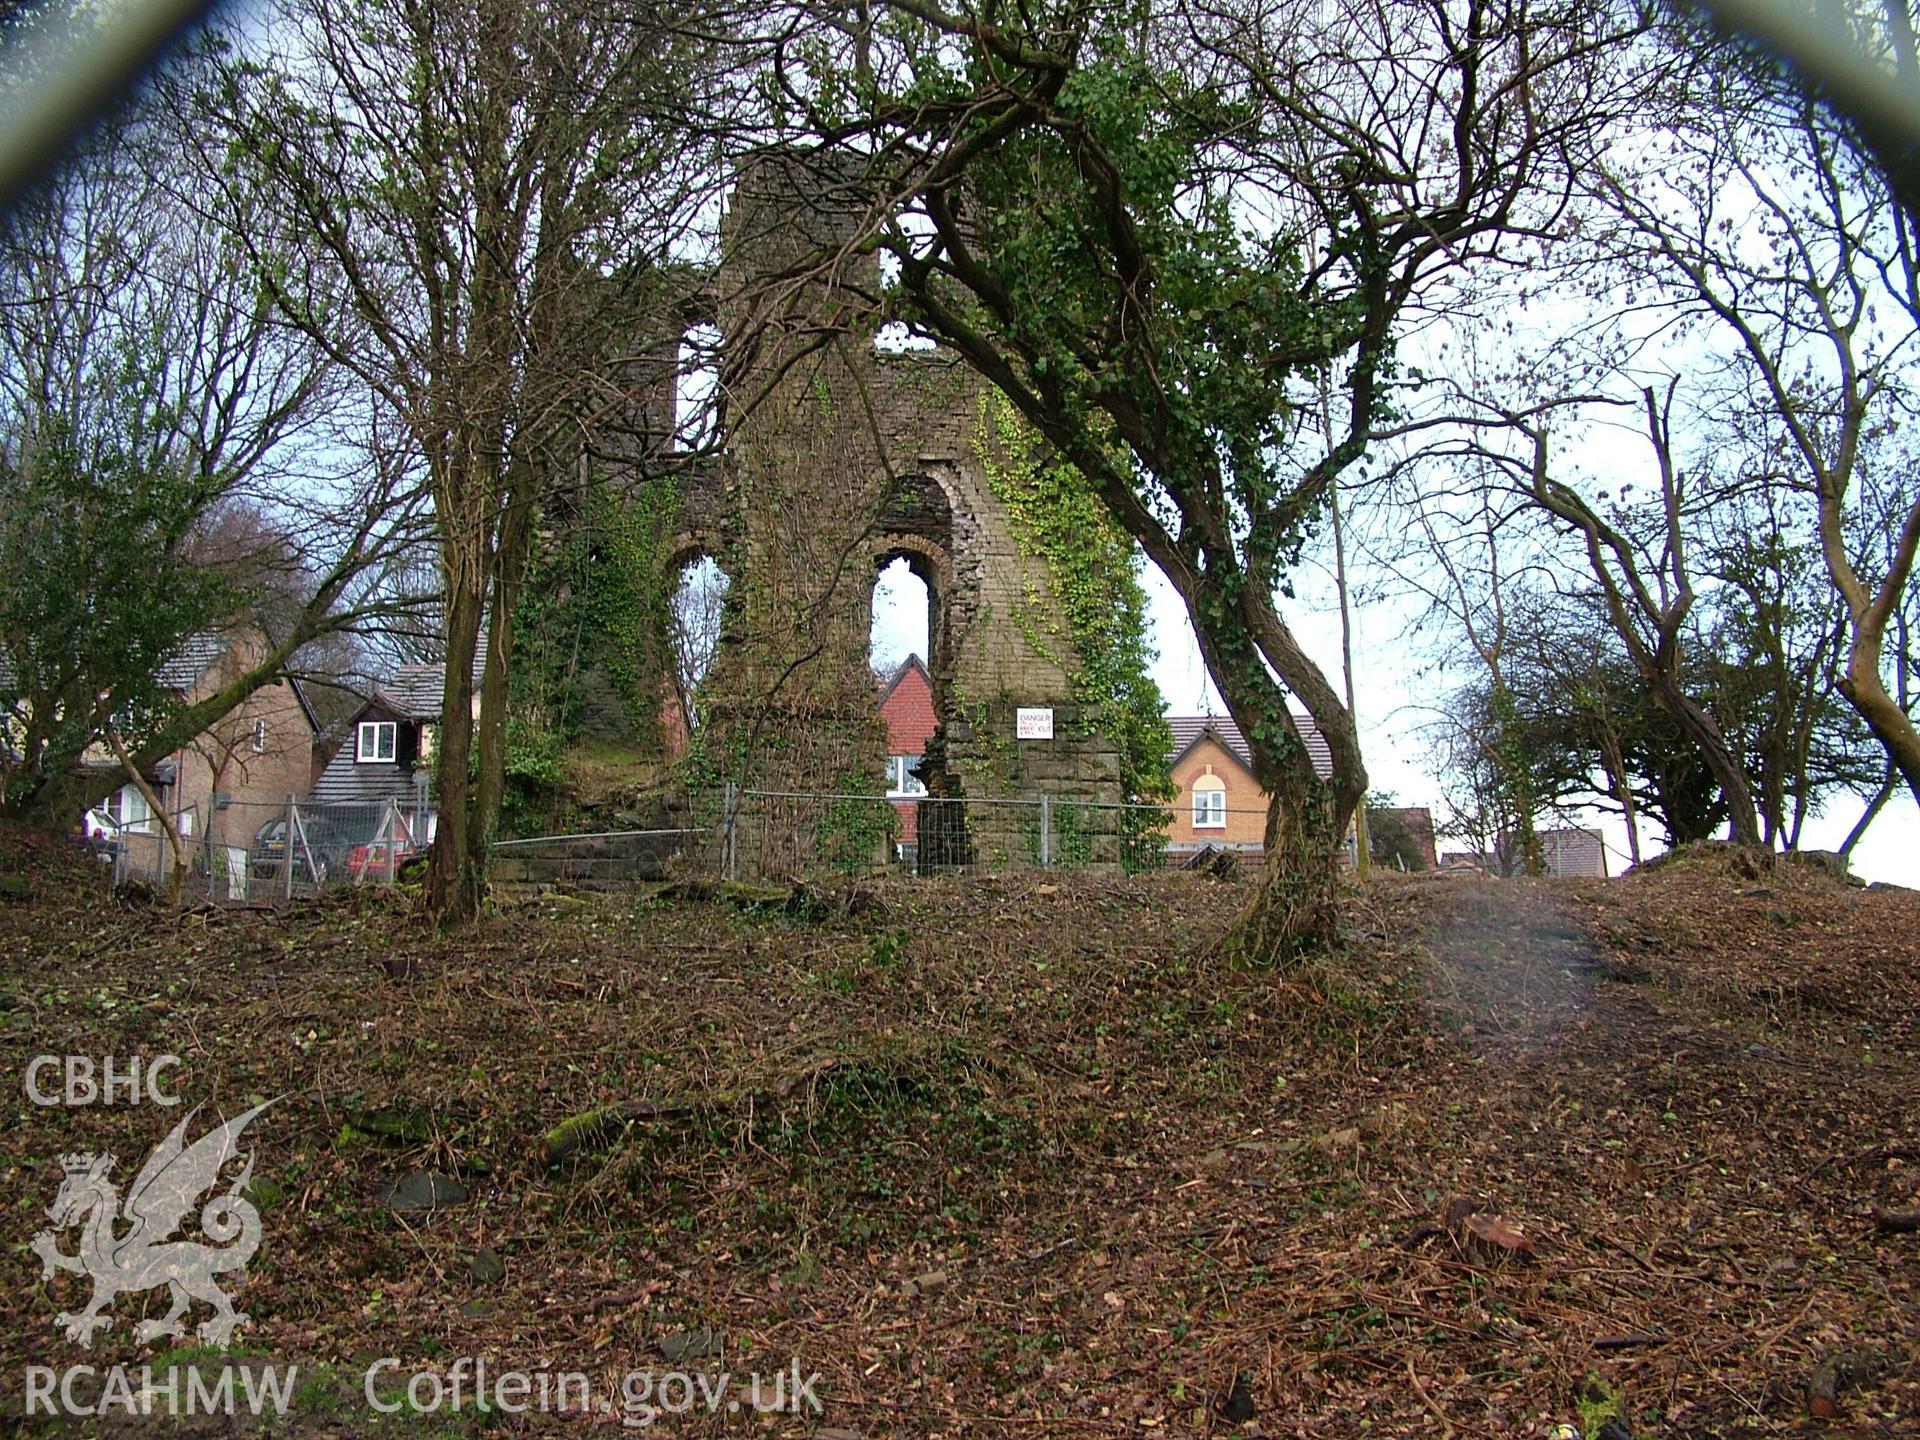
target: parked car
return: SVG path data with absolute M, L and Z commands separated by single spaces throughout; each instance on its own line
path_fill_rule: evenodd
M 437 816 L 429 815 L 426 820 L 424 837 L 416 838 L 409 825 L 402 823 L 395 832 L 354 846 L 348 856 L 348 873 L 356 884 L 370 878 L 393 879 L 409 861 L 425 856 L 435 833 Z
M 253 836 L 248 859 L 249 872 L 254 879 L 269 880 L 280 877 L 288 855 L 288 823 L 284 816 L 267 819 Z M 313 880 L 316 874 L 320 883 L 324 883 L 327 871 L 325 859 L 317 855 L 313 857 L 313 870 L 309 872 L 306 854 L 300 852 L 295 859 L 295 880 Z
M 402 838 L 394 841 L 373 841 L 354 846 L 349 855 L 347 871 L 356 884 L 370 878 L 385 879 L 395 877 L 403 865 L 413 858 L 425 855 L 426 847 L 415 845 L 410 839 Z

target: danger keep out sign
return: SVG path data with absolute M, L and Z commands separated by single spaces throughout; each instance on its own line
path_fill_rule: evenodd
M 1054 717 L 1052 708 L 1040 707 L 1019 707 L 1016 713 L 1016 735 L 1018 740 L 1051 740 L 1054 736 Z

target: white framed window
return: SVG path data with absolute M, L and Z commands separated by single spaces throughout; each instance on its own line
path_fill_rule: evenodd
M 1226 796 L 1224 788 L 1217 785 L 1208 788 L 1195 787 L 1192 793 L 1192 824 L 1194 828 L 1226 828 Z
M 253 753 L 264 753 L 266 747 L 267 723 L 264 718 L 258 718 L 253 721 L 250 742 Z
M 145 797 L 136 787 L 129 785 L 122 788 L 118 793 L 118 803 L 115 809 L 115 816 L 123 830 L 144 833 L 152 829 L 152 811 Z
M 395 760 L 397 728 L 396 722 L 361 722 L 357 728 L 356 763 L 390 763 Z
M 917 772 L 923 757 L 918 755 L 897 755 L 889 757 L 888 770 L 888 795 L 898 797 L 917 797 L 926 795 L 927 791 Z

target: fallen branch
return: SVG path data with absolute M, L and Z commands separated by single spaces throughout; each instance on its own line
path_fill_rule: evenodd
M 1808 1384 L 1808 1409 L 1813 1416 L 1824 1419 L 1836 1419 L 1841 1415 L 1839 1396 L 1844 1390 L 1857 1384 L 1868 1375 L 1871 1366 L 1866 1358 L 1853 1352 L 1837 1352 L 1826 1357 L 1810 1378 Z
M 595 1146 L 630 1124 L 646 1121 L 672 1119 L 691 1113 L 692 1105 L 636 1100 L 617 1102 L 592 1109 L 568 1118 L 551 1128 L 539 1142 L 538 1153 L 542 1166 L 554 1167 L 584 1150 Z
M 1671 1343 L 1671 1338 L 1665 1335 L 1652 1333 L 1637 1333 L 1597 1337 L 1592 1343 L 1594 1350 L 1611 1351 L 1638 1347 L 1646 1345 L 1663 1345 Z
M 551 1169 L 583 1152 L 606 1144 L 635 1123 L 678 1120 L 695 1113 L 696 1106 L 689 1102 L 640 1099 L 614 1102 L 573 1115 L 550 1128 L 538 1143 L 537 1152 L 541 1165 Z M 821 1054 L 762 1090 L 728 1092 L 703 1103 L 700 1108 L 713 1112 L 730 1108 L 747 1110 L 791 1098 L 799 1090 L 814 1083 L 840 1063 L 840 1056 Z
M 1876 1232 L 1883 1235 L 1920 1233 L 1920 1206 L 1884 1209 L 1876 1206 L 1872 1212 Z
M 1415 1368 L 1412 1357 L 1408 1357 L 1406 1364 L 1406 1372 L 1418 1397 L 1441 1426 L 1441 1440 L 1451 1440 L 1456 1432 L 1454 1427 L 1444 1412 L 1435 1402 L 1425 1388 Z
M 569 1307 L 571 1313 L 579 1315 L 594 1315 L 605 1309 L 624 1308 L 648 1300 L 663 1287 L 655 1280 L 637 1288 L 593 1297 Z

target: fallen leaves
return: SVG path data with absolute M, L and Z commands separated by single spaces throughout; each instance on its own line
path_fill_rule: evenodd
M 1483 1252 L 1496 1258 L 1511 1259 L 1530 1257 L 1533 1252 L 1532 1243 L 1523 1233 L 1503 1218 L 1496 1215 L 1474 1214 L 1467 1216 L 1464 1223 L 1470 1242 Z
M 1441 886 L 1383 876 L 1351 903 L 1364 942 L 1340 959 L 1338 1001 L 1313 982 L 1213 965 L 1206 950 L 1235 897 L 1188 874 L 1113 883 L 1061 873 L 1044 897 L 986 881 L 888 885 L 877 918 L 589 897 L 439 940 L 375 905 L 179 924 L 149 911 L 0 906 L 12 971 L 0 992 L 0 1064 L 42 1053 L 182 1053 L 186 1097 L 290 1094 L 257 1173 L 283 1185 L 246 1292 L 253 1343 L 306 1358 L 448 1350 L 657 1367 L 659 1336 L 724 1334 L 729 1360 L 749 1353 L 822 1370 L 829 1434 L 1058 1437 L 1269 1432 L 1386 1436 L 1543 1435 L 1572 1418 L 1570 1378 L 1602 1363 L 1676 1435 L 1804 1424 L 1809 1375 L 1865 1334 L 1901 1363 L 1834 1390 L 1850 1417 L 1897 1434 L 1920 1394 L 1920 1281 L 1896 1222 L 1914 1198 L 1911 1135 L 1920 999 L 1893 952 L 1920 929 L 1920 898 L 1841 891 L 1783 871 L 1768 880 L 1801 916 L 1791 940 L 1725 877 L 1678 866 L 1609 884 Z M 22 1113 L 0 1156 L 19 1181 L 0 1202 L 0 1234 L 44 1226 L 46 1157 L 81 1146 L 145 1154 L 154 1117 L 123 1108 L 89 1114 Z M 377 1177 L 412 1167 L 460 1178 L 471 1200 L 411 1232 L 363 1203 Z M 59 1288 L 7 1269 L 0 1369 L 48 1355 Z M 349 1145 L 342 1122 L 410 1103 L 434 1123 Z M 601 1113 L 556 1166 L 533 1143 L 564 1118 Z M 397 946 L 420 952 L 421 972 L 405 991 L 367 978 Z M 481 1285 L 471 1261 L 487 1245 L 506 1262 Z M 1637 966 L 1630 986 L 1605 967 L 1616 947 Z

